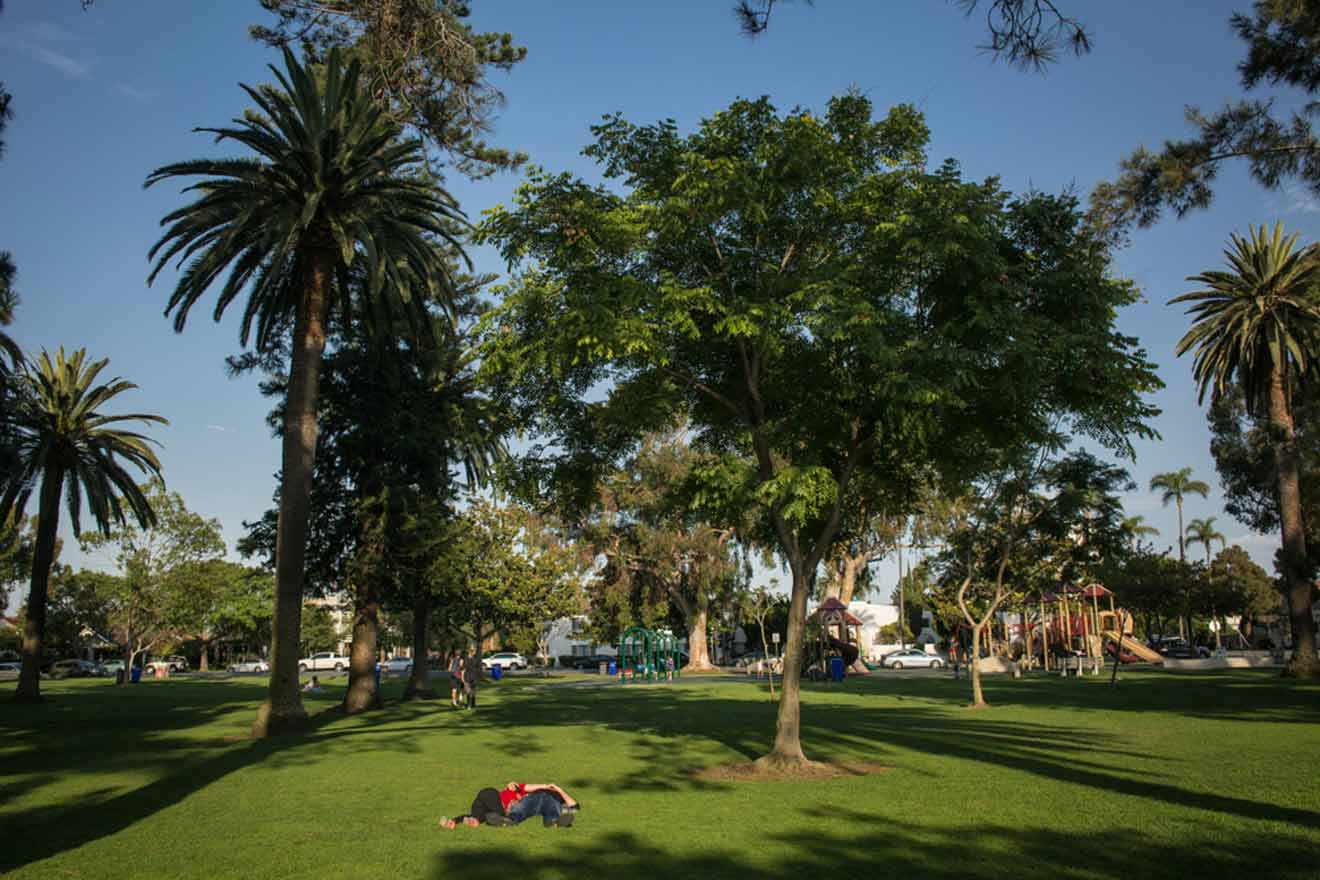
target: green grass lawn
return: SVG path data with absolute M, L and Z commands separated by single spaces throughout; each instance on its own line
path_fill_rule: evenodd
M 849 877 L 854 878 L 1320 878 L 1320 688 L 1253 671 L 1198 674 L 1124 673 L 1116 691 L 1103 679 L 987 679 L 988 711 L 964 710 L 966 683 L 924 675 L 849 680 L 844 686 L 810 685 L 803 698 L 804 745 L 811 757 L 882 762 L 893 770 L 877 775 L 808 782 L 712 782 L 693 776 L 694 767 L 755 757 L 769 746 L 775 710 L 761 685 L 689 677 L 678 686 L 545 688 L 543 679 L 514 679 L 483 688 L 476 712 L 452 712 L 447 703 L 401 704 L 355 719 L 324 715 L 306 737 L 254 743 L 244 737 L 264 689 L 261 680 L 169 680 L 122 690 L 102 681 L 43 684 L 55 700 L 39 707 L 0 704 L 0 875 L 33 878 L 519 878 Z M 512 780 L 560 783 L 585 804 L 574 828 L 436 829 L 438 816 L 463 812 L 476 789 Z M 331 709 L 343 691 L 334 685 L 308 701 L 312 712 Z

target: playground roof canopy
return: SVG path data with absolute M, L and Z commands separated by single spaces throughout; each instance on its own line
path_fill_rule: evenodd
M 850 626 L 862 626 L 863 622 L 848 611 L 846 606 L 836 597 L 829 597 L 819 605 L 815 611 L 809 617 L 814 619 L 818 617 L 822 619 L 835 622 L 840 621 Z

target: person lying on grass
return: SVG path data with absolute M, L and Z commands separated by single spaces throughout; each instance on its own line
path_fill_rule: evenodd
M 544 826 L 570 827 L 581 805 L 556 784 L 530 784 L 510 782 L 500 791 L 490 788 L 481 789 L 474 799 L 469 813 L 455 818 L 441 817 L 440 826 L 452 830 L 460 824 L 475 828 L 482 823 L 494 826 L 511 826 L 537 815 L 542 817 Z

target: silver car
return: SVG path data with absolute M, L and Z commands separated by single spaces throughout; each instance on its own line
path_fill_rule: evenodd
M 269 672 L 269 666 L 267 662 L 259 659 L 250 659 L 237 662 L 230 665 L 227 669 L 232 673 L 262 673 Z
M 881 667 L 899 670 L 905 668 L 941 668 L 945 665 L 945 661 L 937 655 L 925 653 L 922 649 L 910 648 L 896 651 L 884 655 L 879 662 Z
M 412 658 L 402 657 L 396 657 L 385 661 L 380 664 L 381 673 L 387 675 L 399 675 L 410 674 L 414 664 Z

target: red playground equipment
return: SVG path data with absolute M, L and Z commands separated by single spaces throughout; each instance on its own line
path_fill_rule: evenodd
M 1132 615 L 1120 608 L 1115 608 L 1113 593 L 1101 584 L 1093 583 L 1087 586 L 1064 585 L 1054 592 L 1047 591 L 1027 600 L 1022 610 L 1022 621 L 1017 628 L 1023 631 L 1024 659 L 1029 667 L 1038 664 L 1047 671 L 1054 667 L 1062 670 L 1069 659 L 1080 658 L 1091 660 L 1097 671 L 1107 652 L 1118 652 L 1120 662 L 1144 661 L 1162 665 L 1163 657 L 1132 637 Z M 1106 600 L 1108 608 L 1102 608 L 1101 599 Z

